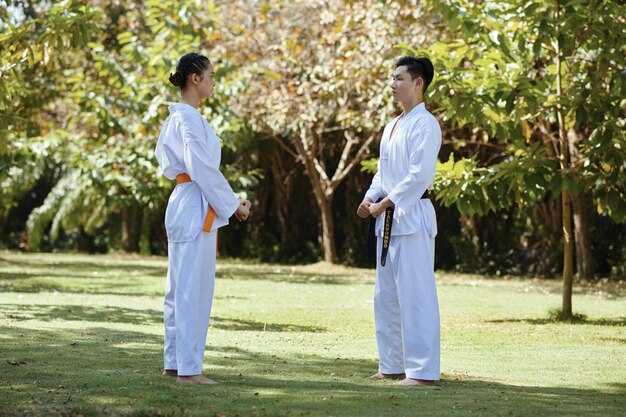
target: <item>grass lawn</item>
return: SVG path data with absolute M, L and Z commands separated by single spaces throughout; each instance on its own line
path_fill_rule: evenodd
M 162 376 L 162 303 L 167 259 L 151 257 L 0 253 L 0 416 L 53 416 L 57 415 L 110 416 L 497 416 L 626 416 L 626 282 L 577 284 L 574 299 L 575 310 L 588 316 L 583 324 L 552 323 L 547 312 L 561 304 L 559 281 L 500 279 L 437 272 L 442 325 L 442 381 L 434 387 L 407 388 L 365 379 L 378 370 L 373 321 L 373 271 L 320 264 L 296 267 L 250 263 L 220 260 L 203 373 L 221 383 L 214 386 L 177 385 L 172 377 Z

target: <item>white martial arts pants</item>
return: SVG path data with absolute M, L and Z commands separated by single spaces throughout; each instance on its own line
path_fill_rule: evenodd
M 375 293 L 375 318 L 376 334 L 379 356 L 379 372 L 393 374 L 405 373 L 408 378 L 431 380 L 440 380 L 440 327 L 438 301 L 434 273 L 434 240 L 424 228 L 413 234 L 391 237 L 385 267 L 380 266 L 382 238 L 377 239 L 377 259 Z
M 217 231 L 199 233 L 195 240 L 187 242 L 168 242 L 168 255 L 169 261 L 164 306 L 164 322 L 165 332 L 164 355 L 164 369 L 176 369 L 181 376 L 197 375 L 201 374 L 215 281 L 216 238 Z

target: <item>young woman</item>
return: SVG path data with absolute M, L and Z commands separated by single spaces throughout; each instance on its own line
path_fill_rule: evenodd
M 249 216 L 250 202 L 246 200 L 239 200 L 219 169 L 221 154 L 220 139 L 198 110 L 204 100 L 209 97 L 215 84 L 213 66 L 207 57 L 191 52 L 180 58 L 175 73 L 170 75 L 169 81 L 180 89 L 181 98 L 179 103 L 169 106 L 170 113 L 161 130 L 155 152 L 156 158 L 164 175 L 177 183 L 169 199 L 165 217 L 165 223 L 168 241 L 168 268 L 164 308 L 165 341 L 164 346 L 164 375 L 177 376 L 178 383 L 211 384 L 216 382 L 201 375 L 209 319 L 214 290 L 217 229 L 228 224 L 228 219 L 234 215 L 240 222 Z

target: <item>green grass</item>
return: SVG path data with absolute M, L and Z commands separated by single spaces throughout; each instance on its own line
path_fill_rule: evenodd
M 0 416 L 96 415 L 117 416 L 179 415 L 218 416 L 553 416 L 626 415 L 626 351 L 624 282 L 578 283 L 574 299 L 575 310 L 587 317 L 582 323 L 557 323 L 550 320 L 549 310 L 560 306 L 560 284 L 556 281 L 500 279 L 437 273 L 442 322 L 442 380 L 436 387 L 404 388 L 365 379 L 377 370 L 373 317 L 373 271 L 320 264 L 295 267 L 220 261 L 205 360 L 205 374 L 221 383 L 215 386 L 175 385 L 174 378 L 162 376 L 162 301 L 167 259 L 110 255 L 104 256 L 0 253 Z

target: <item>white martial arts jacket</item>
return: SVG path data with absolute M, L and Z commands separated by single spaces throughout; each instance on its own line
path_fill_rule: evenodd
M 229 219 L 239 207 L 239 200 L 219 169 L 221 157 L 221 141 L 206 120 L 195 107 L 182 103 L 169 105 L 170 114 L 163 125 L 155 150 L 155 156 L 164 175 L 170 180 L 174 180 L 178 174 L 186 173 L 191 177 L 192 182 L 178 184 L 170 196 L 165 217 L 166 230 L 169 242 L 182 242 L 193 241 L 201 231 L 209 206 L 215 210 L 216 214 L 211 230 L 227 225 Z
M 434 208 L 429 199 L 420 199 L 424 192 L 431 187 L 435 176 L 437 156 L 441 145 L 441 130 L 438 122 L 434 116 L 426 110 L 424 103 L 419 103 L 399 122 L 399 116 L 386 125 L 380 144 L 380 155 L 378 169 L 366 194 L 374 202 L 387 196 L 395 204 L 391 235 L 405 235 L 415 233 L 423 227 L 434 237 L 437 233 L 436 218 Z M 383 236 L 384 215 L 380 215 L 376 222 L 376 236 Z M 397 121 L 398 123 L 391 141 L 390 134 Z

